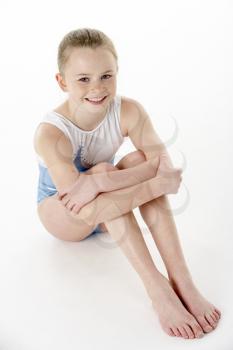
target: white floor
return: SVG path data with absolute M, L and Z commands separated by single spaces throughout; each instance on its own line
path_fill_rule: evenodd
M 0 350 L 39 350 L 114 349 L 168 349 L 178 350 L 185 348 L 204 350 L 231 350 L 233 342 L 232 327 L 233 294 L 232 273 L 232 220 L 230 195 L 232 174 L 225 176 L 222 170 L 226 164 L 223 159 L 222 168 L 215 168 L 219 186 L 214 186 L 214 181 L 211 177 L 196 188 L 198 174 L 192 175 L 193 185 L 189 184 L 191 195 L 191 201 L 181 215 L 176 215 L 175 219 L 186 258 L 194 279 L 203 294 L 222 311 L 222 318 L 217 329 L 202 339 L 188 340 L 170 337 L 164 333 L 148 298 L 141 281 L 121 251 L 108 234 L 99 234 L 92 236 L 81 242 L 73 243 L 57 240 L 44 229 L 36 215 L 36 207 L 31 205 L 32 201 L 31 195 L 27 194 L 28 200 L 17 206 L 13 216 L 10 209 L 2 219 L 2 223 L 5 230 L 1 235 L 0 272 L 1 280 L 0 319 Z M 138 209 L 134 209 L 135 213 L 150 251 L 157 266 L 165 274 L 164 266 L 150 234 L 141 218 Z M 182 188 L 181 193 L 171 199 L 173 211 L 182 198 Z M 214 165 L 210 159 L 209 164 L 210 169 Z M 186 182 L 191 182 L 187 173 Z
M 233 90 L 232 3 L 228 1 L 147 1 L 145 8 L 140 1 L 133 4 L 125 2 L 124 9 L 117 3 L 112 11 L 108 0 L 88 3 L 69 0 L 58 5 L 52 2 L 35 2 L 23 0 L 19 2 L 3 1 L 0 9 L 1 45 L 4 50 L 1 56 L 1 122 L 0 155 L 1 164 L 0 203 L 1 222 L 0 233 L 0 350 L 150 350 L 154 349 L 179 350 L 186 349 L 209 350 L 233 350 L 233 285 L 232 280 L 233 252 L 233 218 L 232 209 L 233 187 L 233 144 L 232 140 Z M 170 198 L 175 220 L 186 259 L 194 280 L 202 293 L 222 311 L 222 318 L 216 330 L 201 339 L 189 340 L 170 337 L 163 331 L 141 281 L 121 251 L 108 234 L 99 234 L 77 243 L 70 243 L 56 239 L 46 231 L 37 217 L 36 204 L 38 170 L 32 142 L 35 129 L 45 112 L 60 104 L 66 98 L 55 81 L 57 45 L 68 31 L 85 26 L 101 29 L 112 38 L 118 51 L 120 60 L 119 93 L 140 101 L 151 116 L 156 130 L 165 143 L 175 164 L 184 166 L 182 185 L 178 194 Z M 155 263 L 161 272 L 166 272 L 151 235 L 136 208 L 135 213 Z M 127 145 L 118 155 L 122 156 L 131 150 Z M 138 43 L 143 43 L 143 50 L 138 49 Z M 178 125 L 176 130 L 173 121 Z
M 227 114 L 221 126 L 221 142 L 216 146 L 215 141 L 219 135 L 218 127 L 213 127 L 208 137 L 209 125 L 203 126 L 197 144 L 195 140 L 199 124 L 194 124 L 191 131 L 181 119 L 180 128 L 185 136 L 181 144 L 186 164 L 179 159 L 177 147 L 168 150 L 176 166 L 183 164 L 183 180 L 178 194 L 169 196 L 175 220 L 186 259 L 194 280 L 203 294 L 222 311 L 222 318 L 217 329 L 202 339 L 188 340 L 169 337 L 162 329 L 141 281 L 118 246 L 112 240 L 110 235 L 104 233 L 91 236 L 82 242 L 72 243 L 58 240 L 48 233 L 39 221 L 36 209 L 36 192 L 38 172 L 30 139 L 19 147 L 25 158 L 14 157 L 14 166 L 3 154 L 2 161 L 9 165 L 10 171 L 2 173 L 4 178 L 2 187 L 1 204 L 3 214 L 1 218 L 0 255 L 1 294 L 0 305 L 0 350 L 62 350 L 122 349 L 147 350 L 154 349 L 179 350 L 185 348 L 204 350 L 233 350 L 232 324 L 233 320 L 232 245 L 232 234 L 233 220 L 232 211 L 233 179 L 232 156 L 232 144 L 229 131 L 231 126 Z M 134 211 L 154 261 L 161 272 L 166 274 L 164 266 L 149 232 L 136 207 Z M 126 141 L 115 159 L 133 150 L 132 144 Z

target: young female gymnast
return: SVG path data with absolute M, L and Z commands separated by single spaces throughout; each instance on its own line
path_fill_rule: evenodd
M 118 65 L 118 57 L 112 41 L 101 31 L 89 28 L 83 28 L 69 32 L 62 40 L 58 49 L 58 65 L 59 71 L 56 75 L 56 79 L 61 89 L 68 94 L 67 100 L 56 108 L 48 112 L 36 129 L 34 140 L 34 146 L 38 157 L 40 174 L 38 188 L 38 215 L 45 228 L 58 239 L 70 241 L 80 241 L 101 229 L 107 231 L 119 245 L 121 249 L 141 279 L 156 311 L 163 329 L 167 334 L 188 339 L 201 337 L 216 328 L 221 315 L 220 311 L 203 297 L 194 284 L 183 255 L 174 221 L 166 194 L 178 193 L 182 170 L 174 168 L 164 145 L 156 133 L 149 117 L 142 105 L 136 100 L 121 96 L 116 93 Z M 161 255 L 168 273 L 168 279 L 159 272 L 154 263 L 145 242 L 141 231 L 132 210 L 138 206 L 142 216 L 149 229 Z M 126 155 L 114 167 L 113 163 L 115 154 L 124 140 L 124 137 L 130 137 L 137 150 Z

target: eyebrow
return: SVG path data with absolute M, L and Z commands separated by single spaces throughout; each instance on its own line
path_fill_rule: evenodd
M 75 74 L 75 76 L 87 75 L 91 75 L 87 73 L 78 73 L 80 74 Z M 108 70 L 102 73 L 103 74 L 110 72 L 113 72 L 113 70 Z

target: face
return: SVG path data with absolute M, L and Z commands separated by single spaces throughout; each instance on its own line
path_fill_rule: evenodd
M 67 92 L 69 97 L 68 101 L 73 113 L 81 115 L 97 113 L 98 115 L 105 111 L 108 105 L 115 96 L 117 83 L 116 81 L 117 71 L 117 64 L 114 57 L 110 51 L 101 47 L 95 49 L 89 48 L 74 48 L 72 51 L 66 64 L 65 75 L 64 80 L 59 73 L 55 76 L 58 82 L 63 91 Z M 100 99 L 104 98 L 103 101 L 89 101 L 92 99 Z

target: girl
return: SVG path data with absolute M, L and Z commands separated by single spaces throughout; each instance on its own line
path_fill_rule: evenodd
M 200 337 L 216 328 L 221 315 L 219 310 L 202 296 L 195 286 L 185 261 L 166 194 L 177 193 L 181 180 L 181 170 L 173 167 L 165 147 L 155 132 L 151 120 L 141 104 L 137 101 L 116 94 L 117 86 L 118 58 L 113 42 L 101 31 L 88 28 L 83 28 L 67 33 L 58 47 L 58 72 L 55 76 L 60 88 L 69 95 L 67 100 L 46 114 L 36 130 L 34 140 L 35 151 L 38 157 L 40 175 L 38 186 L 38 215 L 45 228 L 58 239 L 70 241 L 79 241 L 96 232 L 107 231 L 119 245 L 125 255 L 141 279 L 157 313 L 162 327 L 168 335 L 182 337 L 187 339 Z M 168 274 L 168 279 L 159 272 L 152 259 L 132 210 L 138 206 L 142 216 L 150 231 L 165 264 Z M 115 155 L 125 137 L 130 137 L 137 150 L 123 157 L 117 164 L 113 165 Z

